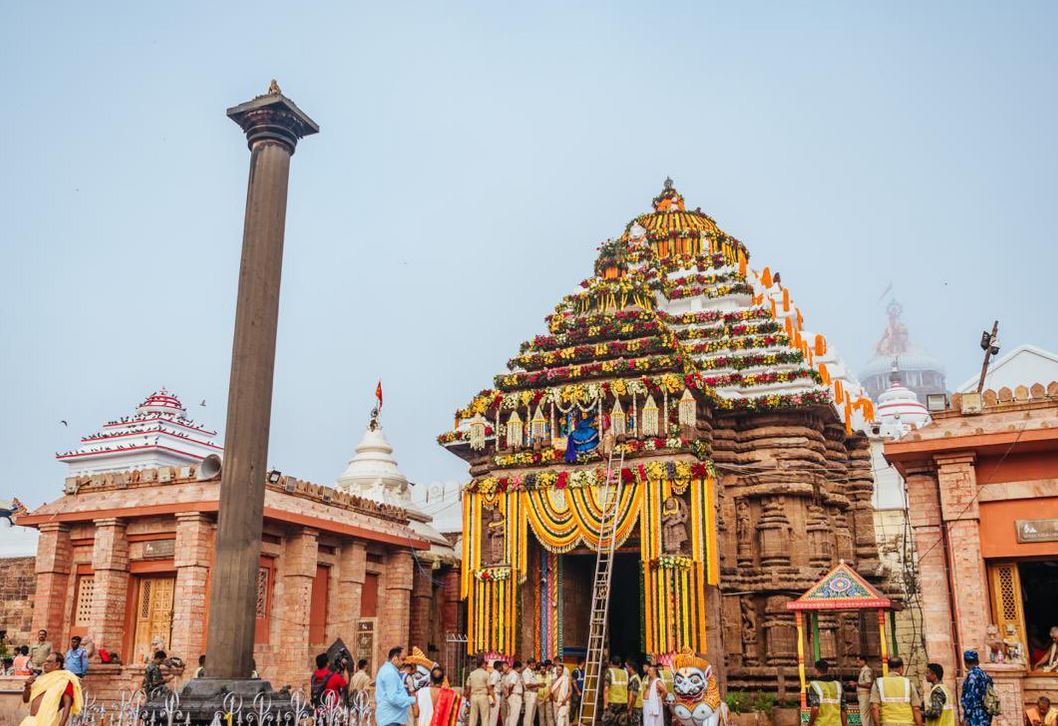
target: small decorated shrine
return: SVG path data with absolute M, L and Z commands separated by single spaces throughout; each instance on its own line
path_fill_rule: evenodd
M 774 687 L 778 668 L 796 669 L 796 627 L 784 604 L 842 558 L 878 565 L 870 507 L 871 479 L 869 452 L 861 428 L 874 417 L 873 406 L 822 335 L 807 331 L 802 314 L 777 273 L 749 268 L 749 251 L 699 209 L 690 210 L 669 179 L 648 212 L 631 219 L 620 236 L 601 245 L 594 272 L 547 317 L 547 332 L 527 340 L 493 383 L 456 414 L 453 429 L 439 436 L 439 443 L 468 462 L 472 479 L 463 495 L 462 595 L 468 604 L 469 651 L 509 656 L 574 657 L 587 645 L 592 570 L 604 503 L 599 500 L 611 451 L 624 455 L 609 625 L 611 653 L 633 656 L 646 653 L 667 663 L 684 648 L 723 661 L 729 676 L 744 674 L 735 686 Z M 825 621 L 829 647 L 841 641 L 838 621 Z
M 890 649 L 887 641 L 891 638 L 894 655 L 896 646 L 895 623 L 891 621 L 891 631 L 887 636 L 886 613 L 892 615 L 894 603 L 843 561 L 842 561 L 800 597 L 787 603 L 786 608 L 795 613 L 798 642 L 798 665 L 800 688 L 800 702 L 804 720 L 807 716 L 807 683 L 804 652 L 806 642 L 811 646 L 813 663 L 822 657 L 819 621 L 821 612 L 843 612 L 876 611 L 879 637 L 882 675 L 888 675 L 888 656 Z M 805 620 L 807 616 L 809 630 L 807 642 L 805 635 Z M 858 719 L 849 723 L 861 723 Z

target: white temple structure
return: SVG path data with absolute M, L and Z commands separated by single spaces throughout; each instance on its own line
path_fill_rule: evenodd
M 409 481 L 399 468 L 393 454 L 393 448 L 389 443 L 376 416 L 373 416 L 344 472 L 336 479 L 335 486 L 339 490 L 364 498 L 401 507 L 407 511 L 413 531 L 432 545 L 429 552 L 434 561 L 456 562 L 460 558 L 450 541 L 433 526 L 432 519 L 412 498 Z
M 910 342 L 907 328 L 902 319 L 903 307 L 897 301 L 890 301 L 887 307 L 888 325 L 875 346 L 874 354 L 860 373 L 860 380 L 870 396 L 877 402 L 891 383 L 891 370 L 895 364 L 901 375 L 902 385 L 913 392 L 921 403 L 925 403 L 927 395 L 946 392 L 946 374 L 942 363 L 919 347 Z
M 190 419 L 180 399 L 163 387 L 149 396 L 132 414 L 106 423 L 100 431 L 83 437 L 79 449 L 57 453 L 56 458 L 69 466 L 68 476 L 90 475 L 103 472 L 124 471 L 171 466 L 184 466 L 195 465 L 211 454 L 222 454 L 223 448 L 213 441 L 217 432 L 209 429 Z

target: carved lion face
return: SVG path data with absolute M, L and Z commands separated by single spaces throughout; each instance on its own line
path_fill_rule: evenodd
M 675 694 L 681 698 L 689 700 L 696 700 L 703 697 L 707 686 L 708 675 L 698 667 L 684 667 L 675 672 L 673 681 Z

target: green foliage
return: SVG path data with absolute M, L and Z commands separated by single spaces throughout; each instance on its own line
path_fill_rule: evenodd
M 725 701 L 731 712 L 738 714 L 744 713 L 748 708 L 750 699 L 747 693 L 740 691 L 729 691 L 725 697 Z
M 758 691 L 754 696 L 752 704 L 753 710 L 771 715 L 775 708 L 777 699 L 774 693 Z

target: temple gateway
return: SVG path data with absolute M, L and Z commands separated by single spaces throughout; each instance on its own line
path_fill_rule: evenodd
M 548 332 L 526 341 L 493 383 L 456 414 L 454 429 L 438 437 L 441 444 L 468 462 L 472 479 L 463 495 L 462 597 L 467 601 L 468 650 L 501 656 L 574 658 L 587 648 L 593 572 L 604 502 L 599 501 L 612 451 L 621 465 L 608 635 L 610 653 L 668 660 L 686 647 L 705 655 L 720 668 L 730 688 L 796 691 L 797 641 L 794 614 L 784 606 L 842 560 L 875 583 L 881 578 L 870 502 L 873 484 L 868 442 L 861 430 L 874 416 L 871 401 L 821 334 L 809 332 L 790 292 L 769 268 L 751 269 L 747 249 L 699 209 L 690 211 L 669 179 L 650 210 L 632 220 L 618 238 L 602 244 L 594 272 L 546 318 Z M 855 654 L 879 655 L 878 625 L 868 626 L 857 613 L 821 614 L 811 646 L 833 662 L 851 667 Z

